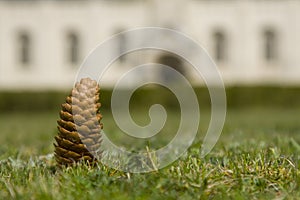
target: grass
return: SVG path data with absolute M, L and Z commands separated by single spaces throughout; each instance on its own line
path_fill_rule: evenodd
M 118 171 L 107 167 L 100 164 L 93 168 L 80 164 L 72 168 L 57 169 L 51 154 L 53 150 L 53 138 L 56 133 L 56 120 L 58 116 L 57 111 L 40 113 L 0 113 L 0 199 L 300 199 L 300 193 L 300 163 L 299 159 L 300 151 L 300 127 L 299 123 L 300 115 L 299 109 L 284 109 L 258 108 L 255 109 L 229 110 L 225 126 L 221 138 L 211 153 L 202 160 L 199 155 L 201 142 L 209 120 L 209 112 L 203 110 L 199 133 L 192 147 L 178 160 L 167 167 L 154 172 L 143 174 L 132 174 Z M 147 144 L 151 143 L 151 148 L 156 148 L 165 144 L 172 137 L 171 133 L 177 128 L 173 125 L 179 120 L 176 112 L 171 112 L 165 127 L 160 134 L 163 137 L 137 143 L 142 148 Z M 129 140 L 113 123 L 110 113 L 104 112 L 105 132 L 110 133 L 109 137 L 117 143 L 129 148 L 133 141 Z M 133 118 L 141 124 L 145 124 L 149 119 L 140 117 L 146 114 L 140 111 L 134 114 Z

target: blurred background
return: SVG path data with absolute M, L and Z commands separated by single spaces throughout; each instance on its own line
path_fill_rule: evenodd
M 2 130 L 1 143 L 13 144 L 17 147 L 21 144 L 30 145 L 34 142 L 41 151 L 49 152 L 52 147 L 52 138 L 55 133 L 55 124 L 61 104 L 73 85 L 77 71 L 87 55 L 99 44 L 112 35 L 129 29 L 147 26 L 157 26 L 177 30 L 189 36 L 205 48 L 216 63 L 224 81 L 226 88 L 229 112 L 224 132 L 239 134 L 243 136 L 244 132 L 253 134 L 255 127 L 262 127 L 256 134 L 283 133 L 295 134 L 299 131 L 300 81 L 300 0 L 136 0 L 0 0 L 0 126 Z M 194 71 L 181 59 L 175 55 L 158 52 L 144 51 L 120 57 L 114 64 L 114 68 L 102 90 L 101 97 L 104 111 L 110 109 L 110 97 L 113 80 L 129 68 L 145 62 L 156 62 L 169 65 L 185 75 L 193 82 L 202 108 L 210 109 L 210 100 L 205 84 L 194 77 Z M 177 103 L 171 93 L 160 88 L 157 95 L 147 88 L 139 90 L 134 94 L 133 105 L 145 105 L 145 98 L 147 104 L 160 103 L 175 109 Z M 125 48 L 128 42 L 125 38 L 121 38 L 113 49 L 107 51 L 116 55 Z M 106 114 L 106 118 L 109 124 L 110 115 Z M 203 118 L 209 120 L 209 112 Z M 15 137 L 11 138 L 11 133 L 15 133 Z
M 200 0 L 49 0 L 0 0 L 0 90 L 18 90 L 22 89 L 31 90 L 59 90 L 71 88 L 77 71 L 84 58 L 99 44 L 112 35 L 124 30 L 146 26 L 158 26 L 178 30 L 190 36 L 205 48 L 218 66 L 226 85 L 300 85 L 300 58 L 299 54 L 300 36 L 300 0 L 294 0 Z M 140 56 L 134 55 L 120 58 L 115 73 L 122 72 L 122 68 L 129 66 L 134 66 L 137 60 L 169 63 L 174 67 L 188 76 L 193 76 L 193 72 L 184 68 L 184 63 L 174 56 L 161 52 L 151 56 Z M 127 38 L 121 38 L 116 48 L 108 51 L 116 54 L 121 50 L 126 48 Z

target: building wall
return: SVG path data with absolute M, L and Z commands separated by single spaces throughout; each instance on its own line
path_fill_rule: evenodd
M 296 55 L 298 51 L 299 38 L 300 1 L 236 1 L 194 1 L 189 5 L 190 10 L 188 18 L 193 20 L 186 20 L 190 24 L 186 27 L 202 27 L 194 29 L 193 37 L 200 38 L 199 42 L 213 54 L 211 32 L 216 28 L 222 28 L 228 37 L 228 60 L 224 63 L 218 63 L 224 79 L 227 84 L 234 83 L 249 83 L 253 84 L 266 83 L 299 83 L 299 77 L 300 63 L 299 56 Z M 263 41 L 262 34 L 264 29 L 269 27 L 274 28 L 278 35 L 278 58 L 276 62 L 266 62 L 263 56 Z
M 73 32 L 77 34 L 79 39 L 79 60 L 83 61 L 84 57 L 101 42 L 115 33 L 131 28 L 147 26 L 165 26 L 177 29 L 189 35 L 202 45 L 214 58 L 214 43 L 213 34 L 217 29 L 225 34 L 226 42 L 226 60 L 217 63 L 226 84 L 300 84 L 300 58 L 299 54 L 300 36 L 300 1 L 296 0 L 277 1 L 235 0 L 228 1 L 224 0 L 209 1 L 203 0 L 193 0 L 159 1 L 155 0 L 115 1 L 91 1 L 0 1 L 0 89 L 65 89 L 72 85 L 79 67 L 80 63 L 70 64 L 67 59 L 66 37 L 68 33 Z M 278 58 L 271 62 L 266 62 L 263 56 L 263 31 L 268 28 L 273 28 L 276 32 L 277 37 Z M 31 52 L 32 60 L 26 68 L 18 61 L 18 33 L 27 32 L 31 39 Z M 122 69 L 115 68 L 115 74 L 122 73 Z

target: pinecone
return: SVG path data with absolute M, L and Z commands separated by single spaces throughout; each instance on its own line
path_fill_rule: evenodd
M 103 127 L 103 123 L 100 123 L 102 116 L 99 111 L 101 105 L 99 102 L 99 96 L 100 88 L 96 81 L 92 80 L 89 78 L 85 78 L 80 81 L 81 82 L 76 84 L 71 93 L 66 99 L 66 103 L 62 104 L 62 109 L 60 112 L 60 120 L 57 121 L 58 125 L 58 134 L 55 138 L 57 144 L 54 143 L 55 149 L 55 157 L 58 165 L 68 166 L 78 162 L 87 162 L 90 164 L 95 164 L 101 154 L 100 149 L 101 141 L 101 131 Z

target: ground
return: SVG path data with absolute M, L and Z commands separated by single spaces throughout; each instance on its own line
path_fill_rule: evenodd
M 199 134 L 191 148 L 179 160 L 160 170 L 143 174 L 133 174 L 121 172 L 107 167 L 100 164 L 93 168 L 82 164 L 72 168 L 58 169 L 52 157 L 54 137 L 56 133 L 56 121 L 58 117 L 58 110 L 43 112 L 0 113 L 0 120 L 0 199 L 137 199 L 300 199 L 299 159 L 300 147 L 300 127 L 299 123 L 300 115 L 300 109 L 278 108 L 244 108 L 240 109 L 228 110 L 226 123 L 221 137 L 218 143 L 210 154 L 202 159 L 199 154 L 203 133 L 206 129 L 209 116 L 209 112 L 204 110 L 201 114 L 203 123 L 200 123 Z M 111 138 L 125 146 L 133 142 L 118 135 L 119 130 L 114 127 L 110 114 L 104 112 L 104 124 L 107 132 L 111 133 Z M 163 132 L 172 132 L 176 127 L 176 112 L 170 112 L 169 126 Z M 164 144 L 171 137 L 167 134 L 160 142 L 150 140 L 146 143 L 142 142 L 138 145 L 148 144 L 153 148 Z M 146 113 L 138 113 L 137 116 L 132 116 L 137 120 Z M 140 123 L 144 123 L 142 119 Z

